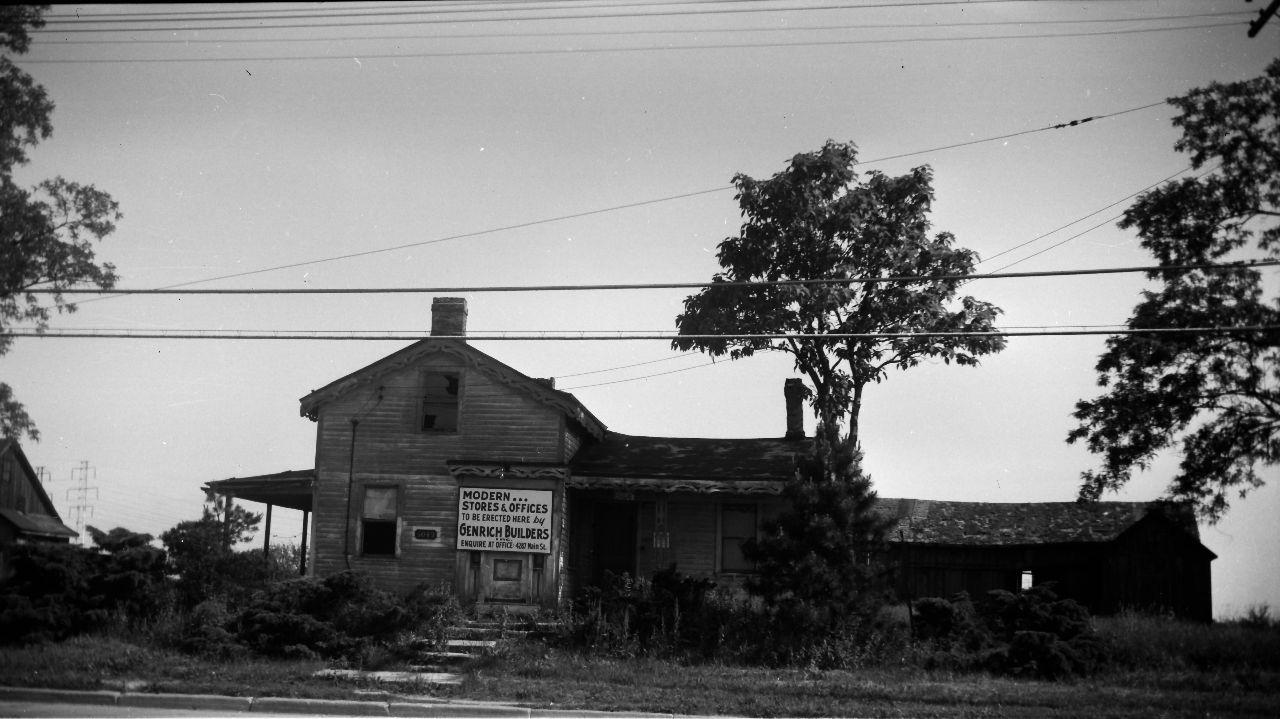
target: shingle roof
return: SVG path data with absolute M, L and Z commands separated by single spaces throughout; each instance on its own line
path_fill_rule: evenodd
M 890 541 L 959 545 L 1016 545 L 1079 542 L 1105 542 L 1113 540 L 1152 511 L 1161 512 L 1195 539 L 1199 536 L 1193 516 L 1159 503 L 1129 502 L 1097 502 L 989 503 L 880 498 L 878 508 L 898 521 L 888 534 Z
M 584 447 L 569 465 L 574 476 L 601 477 L 639 477 L 659 479 L 696 478 L 719 480 L 786 480 L 794 473 L 796 458 L 811 453 L 812 439 L 729 439 L 650 437 L 607 432 L 603 441 Z

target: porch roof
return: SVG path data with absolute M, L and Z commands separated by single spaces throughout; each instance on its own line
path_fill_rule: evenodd
M 313 491 L 316 476 L 314 468 L 305 470 L 292 470 L 271 474 L 211 481 L 205 484 L 203 488 L 206 492 L 227 495 L 246 500 L 304 511 L 311 511 Z
M 37 539 L 68 539 L 78 536 L 77 532 L 63 524 L 58 517 L 38 514 L 29 514 L 12 508 L 0 508 L 0 518 L 12 525 L 19 536 Z

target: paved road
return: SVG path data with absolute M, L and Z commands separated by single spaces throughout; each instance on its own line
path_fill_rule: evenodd
M 234 713 L 206 710 L 190 710 L 83 704 L 0 701 L 0 717 L 238 717 L 245 717 L 244 713 Z M 303 714 L 277 714 L 273 713 L 259 716 L 272 717 L 288 717 L 311 716 Z

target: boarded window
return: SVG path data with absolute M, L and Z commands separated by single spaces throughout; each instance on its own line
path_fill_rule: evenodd
M 745 540 L 756 537 L 757 515 L 757 507 L 751 504 L 725 504 L 721 506 L 720 521 L 720 534 L 721 572 L 754 572 L 754 564 L 747 559 L 742 550 L 742 544 Z
M 425 375 L 420 429 L 425 430 L 455 432 L 458 427 L 460 376 L 456 374 L 431 372 Z
M 393 487 L 367 487 L 365 490 L 362 515 L 362 555 L 391 556 L 396 555 L 397 533 L 397 490 Z

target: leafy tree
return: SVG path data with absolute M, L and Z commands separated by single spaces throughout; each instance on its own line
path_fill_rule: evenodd
M 868 478 L 861 472 L 859 454 L 849 439 L 839 437 L 837 430 L 824 425 L 818 427 L 813 454 L 799 463 L 794 476 L 784 487 L 785 509 L 765 526 L 760 538 L 744 541 L 744 555 L 755 563 L 757 571 L 748 578 L 747 590 L 761 597 L 774 614 L 793 626 L 792 633 L 803 633 L 805 626 L 818 632 L 873 613 L 883 601 L 884 577 L 882 561 L 885 536 L 892 521 L 872 510 L 877 497 Z
M 726 238 L 719 244 L 718 259 L 723 271 L 712 276 L 714 284 L 687 298 L 676 322 L 680 335 L 989 332 L 1000 308 L 966 296 L 952 309 L 961 277 L 972 273 L 977 254 L 954 246 L 954 236 L 945 232 L 929 237 L 928 213 L 934 196 L 927 165 L 895 178 L 872 170 L 860 182 L 855 172 L 855 146 L 828 141 L 820 151 L 795 155 L 786 169 L 761 182 L 741 173 L 733 177 L 744 221 L 738 236 Z M 1003 337 L 970 335 L 816 339 L 677 338 L 672 347 L 738 359 L 765 350 L 788 352 L 812 383 L 811 402 L 822 424 L 835 428 L 847 418 L 849 435 L 856 448 L 863 389 L 869 383 L 882 381 L 891 367 L 911 368 L 927 357 L 974 366 L 979 356 L 1003 349 Z M 726 283 L 915 276 L 913 281 L 738 286 Z
M 41 302 L 33 288 L 60 290 L 88 282 L 108 290 L 118 278 L 111 263 L 96 264 L 92 244 L 113 232 L 120 215 L 116 202 L 105 192 L 58 177 L 41 182 L 29 190 L 18 186 L 12 178 L 14 168 L 28 163 L 27 149 L 51 135 L 53 104 L 42 87 L 14 64 L 7 53 L 22 54 L 29 48 L 28 28 L 42 28 L 42 6 L 1 6 L 0 11 L 0 355 L 9 348 L 13 339 L 7 328 L 15 322 L 32 322 L 38 330 L 46 328 L 52 310 L 73 312 L 76 305 L 66 302 L 60 293 L 51 294 L 52 307 Z M 0 382 L 0 436 L 39 438 L 38 430 L 7 384 Z
M 234 545 L 250 540 L 263 515 L 250 512 L 241 506 L 234 504 L 228 517 L 223 498 L 205 505 L 200 519 L 181 522 L 161 534 L 160 539 L 168 551 L 170 568 L 178 577 L 178 591 L 188 606 L 193 606 L 203 600 L 226 593 L 237 585 L 255 583 L 266 570 L 260 553 L 255 560 L 246 553 L 233 552 Z
M 1257 468 L 1280 462 L 1280 330 L 1280 298 L 1268 292 L 1257 269 L 1208 270 L 1180 268 L 1185 265 L 1230 263 L 1245 257 L 1280 260 L 1280 61 L 1273 61 L 1263 77 L 1226 84 L 1215 83 L 1168 101 L 1182 112 L 1173 122 L 1184 132 L 1174 148 L 1190 154 L 1195 169 L 1213 163 L 1203 175 L 1171 183 L 1142 195 L 1126 213 L 1119 227 L 1136 229 L 1142 245 L 1154 255 L 1161 268 L 1147 274 L 1159 287 L 1144 293 L 1127 325 L 1133 329 L 1263 326 L 1271 329 L 1213 334 L 1136 334 L 1110 338 L 1096 367 L 1105 395 L 1077 403 L 1074 414 L 1080 425 L 1068 435 L 1068 442 L 1084 441 L 1089 450 L 1102 456 L 1102 468 L 1082 473 L 1081 499 L 1095 499 L 1128 483 L 1135 469 L 1145 469 L 1159 452 L 1177 446 L 1183 459 L 1168 489 L 1170 496 L 1196 507 L 1204 517 L 1217 521 L 1228 508 L 1228 494 L 1237 491 L 1240 497 L 1263 483 Z
M 118 527 L 106 532 L 91 525 L 85 527 L 96 545 L 106 552 L 112 554 L 131 549 L 148 546 L 155 537 L 149 534 L 134 532 L 123 527 Z

